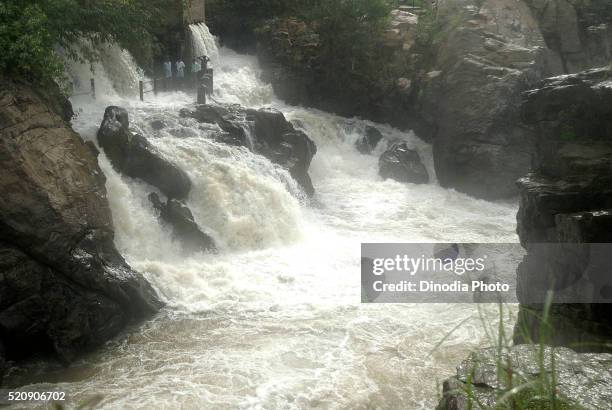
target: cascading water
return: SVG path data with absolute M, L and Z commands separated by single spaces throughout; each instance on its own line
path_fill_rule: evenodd
M 194 58 L 196 57 L 207 56 L 211 61 L 213 66 L 216 66 L 219 62 L 219 54 L 215 39 L 211 34 L 208 27 L 203 23 L 189 25 L 189 30 L 191 45 L 191 50 Z
M 103 153 L 99 160 L 107 178 L 107 188 L 115 225 L 117 246 L 133 267 L 143 272 L 165 299 L 169 307 L 156 318 L 108 344 L 103 350 L 80 360 L 69 368 L 40 370 L 39 364 L 10 375 L 12 383 L 55 382 L 77 403 L 94 403 L 97 408 L 231 408 L 435 408 L 437 382 L 447 377 L 471 348 L 488 342 L 475 305 L 360 305 L 360 243 L 382 241 L 515 242 L 514 223 L 515 205 L 480 201 L 436 185 L 403 184 L 379 178 L 376 164 L 384 143 L 371 155 L 361 155 L 353 144 L 370 122 L 344 118 L 316 110 L 289 106 L 275 98 L 269 85 L 260 82 L 256 60 L 221 49 L 216 71 L 214 100 L 251 106 L 270 106 L 280 109 L 315 141 L 319 150 L 309 170 L 317 192 L 314 204 L 308 204 L 287 172 L 245 149 L 216 143 L 209 136 L 217 128 L 177 116 L 179 109 L 192 104 L 194 97 L 183 93 L 166 93 L 142 103 L 133 98 L 112 101 L 129 109 L 132 125 L 146 136 L 168 158 L 188 172 L 194 184 L 188 202 L 197 222 L 208 229 L 220 246 L 220 254 L 186 256 L 158 220 L 146 195 L 155 188 L 115 173 Z M 72 100 L 83 111 L 73 125 L 85 138 L 94 139 L 105 105 L 84 96 Z M 387 140 L 404 140 L 418 151 L 433 175 L 430 147 L 411 134 L 376 123 Z M 480 312 L 490 323 L 498 316 L 493 306 Z M 435 350 L 437 343 L 466 318 L 470 317 Z M 202 42 L 211 47 L 215 40 L 205 29 Z M 162 119 L 166 127 L 155 132 L 149 124 Z
M 139 80 L 145 79 L 143 71 L 138 67 L 130 53 L 115 44 L 107 44 L 96 48 L 99 55 L 99 61 L 91 64 L 64 58 L 65 69 L 72 84 L 74 93 L 78 94 L 90 92 L 90 78 L 95 80 L 97 97 L 106 100 L 113 100 L 123 96 L 131 96 L 138 95 L 139 90 L 138 85 Z M 80 47 L 93 47 L 90 45 L 84 44 Z

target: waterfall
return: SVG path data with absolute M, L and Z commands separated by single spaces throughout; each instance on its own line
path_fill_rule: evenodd
M 95 79 L 96 89 L 96 96 L 104 100 L 111 100 L 123 96 L 137 96 L 139 91 L 138 82 L 144 78 L 144 72 L 138 66 L 130 53 L 116 43 L 100 45 L 97 49 L 99 60 L 93 63 L 87 63 L 70 59 L 63 53 L 59 52 L 63 59 L 66 72 L 73 87 L 73 93 L 77 94 L 90 92 L 90 78 Z M 85 43 L 76 48 L 91 47 Z
M 104 174 L 115 230 L 115 242 L 122 255 L 154 285 L 168 306 L 153 320 L 135 328 L 70 369 L 52 369 L 49 379 L 37 371 L 34 381 L 57 380 L 75 403 L 95 403 L 97 408 L 305 408 L 322 407 L 357 408 L 375 407 L 430 408 L 436 407 L 436 381 L 445 378 L 470 349 L 488 342 L 478 314 L 493 322 L 498 314 L 495 305 L 479 313 L 474 305 L 360 305 L 360 243 L 369 242 L 515 242 L 515 204 L 485 202 L 441 187 L 435 182 L 418 186 L 383 179 L 378 174 L 378 159 L 387 142 L 401 140 L 418 151 L 431 176 L 435 175 L 430 147 L 414 134 L 356 118 L 345 118 L 315 109 L 291 106 L 276 98 L 269 84 L 262 82 L 256 58 L 218 47 L 205 24 L 189 26 L 193 50 L 209 56 L 215 65 L 215 101 L 278 109 L 316 142 L 318 150 L 309 170 L 317 194 L 312 202 L 307 201 L 287 171 L 245 148 L 227 145 L 214 140 L 219 127 L 179 116 L 180 108 L 193 108 L 194 96 L 181 92 L 164 93 L 144 99 L 122 98 L 140 74 L 132 59 L 117 47 L 109 47 L 102 62 L 94 65 L 96 80 L 116 94 L 101 99 L 73 99 L 73 104 L 81 113 L 72 126 L 86 139 L 94 141 L 106 105 L 122 105 L 129 111 L 131 127 L 146 137 L 162 155 L 188 173 L 193 186 L 186 202 L 198 224 L 213 236 L 219 247 L 219 254 L 185 254 L 167 226 L 161 223 L 147 197 L 156 188 L 116 173 L 102 151 L 98 159 Z M 364 135 L 366 126 L 376 126 L 385 138 L 371 155 L 361 155 L 354 143 Z M 71 76 L 86 84 L 91 73 L 89 66 L 71 64 Z
M 203 23 L 189 25 L 189 33 L 191 48 L 192 58 L 195 58 L 203 56 L 208 56 L 213 66 L 217 66 L 219 62 L 219 53 L 215 38 L 210 32 L 208 27 Z

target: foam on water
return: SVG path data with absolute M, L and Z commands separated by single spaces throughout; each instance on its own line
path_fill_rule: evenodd
M 245 149 L 216 143 L 210 137 L 216 128 L 178 117 L 179 109 L 191 105 L 195 96 L 182 93 L 161 94 L 141 104 L 136 98 L 116 97 L 112 103 L 127 107 L 133 127 L 149 137 L 162 154 L 188 172 L 194 186 L 187 202 L 199 224 L 207 229 L 220 245 L 219 255 L 184 255 L 167 228 L 160 225 L 146 195 L 155 188 L 115 173 L 102 152 L 99 162 L 107 177 L 107 189 L 116 229 L 116 244 L 131 265 L 145 274 L 169 305 L 157 318 L 132 330 L 67 369 L 40 371 L 40 363 L 11 375 L 13 381 L 56 383 L 79 403 L 94 401 L 98 408 L 388 408 L 434 408 L 437 399 L 436 382 L 448 377 L 470 349 L 488 342 L 476 305 L 360 305 L 360 243 L 379 241 L 515 242 L 515 204 L 484 202 L 439 186 L 435 181 L 427 185 L 401 184 L 379 178 L 376 165 L 385 141 L 370 155 L 359 154 L 353 144 L 368 124 L 377 126 L 388 141 L 403 140 L 418 151 L 433 176 L 431 148 L 411 133 L 357 119 L 347 119 L 316 110 L 289 106 L 275 98 L 269 85 L 262 83 L 255 59 L 222 49 L 217 67 L 215 100 L 253 106 L 271 106 L 281 110 L 316 142 L 318 151 L 309 170 L 317 193 L 313 203 L 307 202 L 287 172 Z M 94 140 L 106 103 L 79 96 L 72 103 L 81 111 L 73 126 L 86 138 Z M 495 322 L 498 308 L 490 306 L 481 311 L 486 321 Z M 154 132 L 149 124 L 154 119 L 162 119 L 167 127 Z M 467 321 L 432 352 L 437 343 L 467 317 Z M 215 44 L 207 30 L 202 30 L 205 45 Z

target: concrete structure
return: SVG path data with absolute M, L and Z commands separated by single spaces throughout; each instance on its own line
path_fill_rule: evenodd
M 183 11 L 183 20 L 186 25 L 198 23 L 205 22 L 205 0 L 186 0 L 185 5 Z

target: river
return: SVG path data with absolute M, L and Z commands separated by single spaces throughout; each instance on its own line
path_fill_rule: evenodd
M 312 201 L 306 198 L 286 171 L 243 148 L 224 145 L 209 138 L 213 128 L 179 116 L 178 109 L 194 105 L 194 95 L 180 92 L 147 95 L 143 104 L 131 90 L 105 93 L 100 84 L 97 101 L 85 96 L 71 99 L 79 115 L 72 124 L 84 138 L 94 140 L 106 106 L 112 104 L 127 107 L 133 128 L 141 131 L 165 156 L 187 171 L 194 185 L 187 203 L 197 220 L 218 241 L 219 254 L 185 255 L 156 217 L 146 195 L 155 188 L 116 173 L 102 152 L 98 160 L 107 177 L 107 189 L 116 231 L 116 245 L 130 264 L 148 278 L 168 305 L 155 318 L 128 331 L 67 368 L 34 362 L 10 373 L 8 384 L 33 384 L 66 391 L 71 403 L 100 408 L 377 408 L 432 409 L 437 404 L 440 384 L 473 347 L 489 344 L 484 326 L 496 327 L 498 306 L 467 304 L 360 304 L 360 242 L 516 242 L 515 226 L 516 204 L 482 201 L 439 186 L 435 180 L 426 185 L 403 184 L 378 177 L 378 159 L 384 143 L 371 155 L 361 155 L 353 146 L 368 124 L 377 126 L 387 138 L 404 140 L 418 151 L 433 176 L 432 148 L 412 133 L 354 118 L 343 118 L 322 111 L 288 105 L 276 98 L 270 86 L 262 82 L 256 58 L 217 48 L 207 29 L 192 29 L 194 40 L 212 56 L 215 72 L 215 101 L 279 109 L 313 139 L 319 149 L 309 170 L 317 193 Z M 151 126 L 152 120 L 162 120 L 167 126 L 156 132 Z

